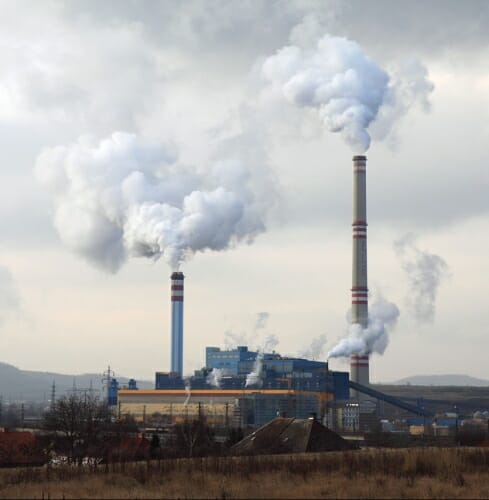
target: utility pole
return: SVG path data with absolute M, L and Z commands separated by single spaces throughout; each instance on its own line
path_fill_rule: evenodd
M 83 395 L 85 403 L 87 402 L 87 392 L 90 392 L 90 389 L 86 388 L 77 388 L 76 384 L 76 380 L 77 379 L 73 378 L 73 384 L 72 389 L 68 389 L 70 390 L 66 391 L 74 395 L 75 397 L 78 392 L 81 396 L 81 393 L 83 393 Z

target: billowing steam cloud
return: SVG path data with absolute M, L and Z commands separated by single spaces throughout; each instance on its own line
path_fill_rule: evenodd
M 449 270 L 447 263 L 439 256 L 419 249 L 416 244 L 416 235 L 409 233 L 402 238 L 394 242 L 394 249 L 401 262 L 402 267 L 407 275 L 409 283 L 409 293 L 407 302 L 410 311 L 418 323 L 429 323 L 433 322 L 435 315 L 437 293 L 441 283 L 448 276 Z
M 366 355 L 374 353 L 383 354 L 388 344 L 388 329 L 392 329 L 396 324 L 399 314 L 399 310 L 396 305 L 380 298 L 369 307 L 369 317 L 367 329 L 358 324 L 352 324 L 349 328 L 349 335 L 338 343 L 327 355 L 328 358 L 343 357 L 348 357 L 353 354 Z
M 253 386 L 257 387 L 261 387 L 263 383 L 262 377 L 263 367 L 263 362 L 264 354 L 268 351 L 273 350 L 278 344 L 278 338 L 274 335 L 268 335 L 265 339 L 262 345 L 258 350 L 257 356 L 254 363 L 252 371 L 247 375 L 246 380 L 245 387 Z
M 322 356 L 327 339 L 325 334 L 322 334 L 312 340 L 310 346 L 299 353 L 300 356 L 307 359 L 318 360 Z
M 368 128 L 376 119 L 382 106 L 390 109 L 382 114 L 383 122 L 391 124 L 406 112 L 413 102 L 419 100 L 425 103 L 426 97 L 434 87 L 428 80 L 421 64 L 412 71 L 404 71 L 391 81 L 389 75 L 364 53 L 356 43 L 347 39 L 326 35 L 318 41 L 315 48 L 308 50 L 293 45 L 282 48 L 274 55 L 266 59 L 262 66 L 262 73 L 265 79 L 290 102 L 299 107 L 306 107 L 316 109 L 322 121 L 328 130 L 341 133 L 348 144 L 359 153 L 365 151 L 370 147 L 371 138 Z
M 45 149 L 36 161 L 36 175 L 53 197 L 55 210 L 54 222 L 62 241 L 73 250 L 99 266 L 116 272 L 129 256 L 142 256 L 157 259 L 162 256 L 174 270 L 189 256 L 199 251 L 227 249 L 240 241 L 251 242 L 256 235 L 265 229 L 262 207 L 254 196 L 250 167 L 236 160 L 224 160 L 205 168 L 185 168 L 176 163 L 176 155 L 171 149 L 145 142 L 134 134 L 116 132 L 98 143 L 83 137 L 74 144 Z

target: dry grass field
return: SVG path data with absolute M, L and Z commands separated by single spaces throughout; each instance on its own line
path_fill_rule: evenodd
M 380 449 L 287 456 L 187 459 L 154 461 L 103 466 L 96 469 L 80 468 L 32 468 L 0 470 L 0 498 L 99 498 L 103 499 L 122 498 L 140 499 L 151 498 L 359 498 L 489 498 L 489 448 L 421 448 L 398 450 Z

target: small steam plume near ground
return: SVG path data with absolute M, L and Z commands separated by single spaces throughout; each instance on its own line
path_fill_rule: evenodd
M 374 353 L 383 354 L 389 342 L 388 334 L 395 326 L 400 313 L 398 307 L 393 303 L 387 301 L 380 297 L 369 307 L 369 317 L 367 329 L 358 324 L 350 324 L 348 336 L 340 340 L 334 348 L 328 353 L 327 358 L 348 357 L 353 354 L 368 355 Z
M 54 203 L 54 223 L 62 241 L 74 251 L 100 267 L 113 272 L 117 271 L 130 256 L 157 258 L 163 257 L 174 271 L 187 258 L 197 252 L 225 250 L 242 241 L 250 244 L 257 235 L 265 230 L 265 205 L 255 195 L 255 169 L 239 160 L 227 157 L 209 165 L 190 167 L 178 164 L 175 151 L 171 148 L 148 142 L 132 133 L 115 132 L 110 136 L 98 142 L 84 136 L 71 145 L 45 149 L 37 159 L 35 168 L 38 179 L 51 195 Z
M 191 397 L 191 381 L 190 377 L 184 377 L 184 385 L 186 393 L 186 399 L 184 403 L 185 407 L 189 402 Z
M 308 359 L 316 360 L 320 359 L 323 353 L 325 345 L 326 345 L 327 339 L 325 334 L 322 334 L 312 340 L 310 346 L 299 353 L 299 356 Z
M 262 377 L 263 367 L 263 362 L 264 354 L 268 351 L 272 350 L 273 351 L 278 344 L 278 338 L 274 335 L 268 335 L 262 344 L 258 349 L 257 356 L 254 363 L 252 371 L 248 374 L 246 378 L 245 387 L 255 386 L 256 387 L 261 387 L 263 383 Z
M 210 385 L 217 388 L 220 388 L 222 378 L 224 370 L 223 369 L 213 368 L 209 373 L 206 378 L 206 382 Z
M 449 275 L 449 268 L 446 262 L 439 256 L 420 249 L 417 245 L 416 237 L 413 233 L 409 233 L 400 239 L 394 242 L 394 249 L 408 278 L 409 288 L 409 293 L 407 301 L 409 311 L 414 317 L 418 324 L 431 323 L 434 321 L 436 306 L 436 300 L 438 291 L 441 284 Z
M 371 140 L 369 127 L 376 122 L 376 135 L 379 139 L 385 136 L 399 118 L 403 115 L 416 103 L 420 103 L 423 109 L 427 109 L 427 97 L 434 87 L 428 79 L 426 70 L 419 62 L 406 64 L 391 78 L 387 72 L 365 54 L 357 43 L 345 38 L 326 35 L 318 40 L 315 47 L 308 49 L 292 45 L 282 48 L 274 55 L 267 58 L 261 67 L 262 75 L 274 92 L 280 94 L 297 107 L 315 109 L 328 131 L 341 133 L 346 142 L 357 152 L 364 152 L 369 148 Z
M 245 387 L 254 386 L 258 388 L 262 386 L 263 382 L 262 378 L 263 362 L 264 353 L 260 350 L 257 354 L 252 371 L 248 374 L 246 378 Z

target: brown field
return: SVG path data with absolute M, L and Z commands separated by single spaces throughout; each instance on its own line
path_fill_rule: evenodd
M 153 461 L 105 466 L 100 466 L 96 469 L 80 468 L 26 468 L 0 470 L 0 498 L 102 498 L 141 498 L 326 498 L 489 498 L 489 448 L 420 448 L 399 450 L 376 449 L 359 451 L 285 456 L 185 459 Z

